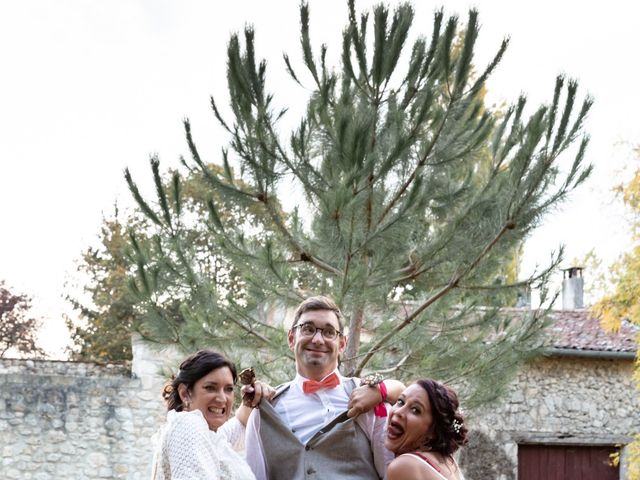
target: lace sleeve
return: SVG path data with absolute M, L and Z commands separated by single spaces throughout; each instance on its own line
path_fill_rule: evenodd
M 242 451 L 245 447 L 245 426 L 235 417 L 233 417 L 226 422 L 218 429 L 217 433 L 222 435 L 233 448 L 236 451 Z
M 202 415 L 182 414 L 176 421 L 168 436 L 166 441 L 167 455 L 169 459 L 172 480 L 216 480 L 221 478 L 218 464 L 215 460 L 217 455 L 209 436 L 209 429 Z

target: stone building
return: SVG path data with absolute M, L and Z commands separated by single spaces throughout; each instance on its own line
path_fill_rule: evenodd
M 529 363 L 521 370 L 501 401 L 469 414 L 470 427 L 474 433 L 460 458 L 467 480 L 522 480 L 559 478 L 600 480 L 624 478 L 624 468 L 609 467 L 609 454 L 621 448 L 623 459 L 631 435 L 640 431 L 640 401 L 631 379 L 637 331 L 626 323 L 618 334 L 603 333 L 597 320 L 573 303 L 552 314 L 546 355 Z M 134 342 L 132 367 L 66 362 L 0 359 L 0 476 L 4 479 L 36 480 L 149 479 L 153 443 L 151 438 L 163 421 L 164 409 L 160 394 L 166 374 L 178 364 L 176 353 L 155 354 L 138 342 Z M 581 302 L 580 290 L 569 298 Z M 515 309 L 505 314 L 518 315 Z
M 470 427 L 474 432 L 460 459 L 467 480 L 493 479 L 508 480 L 539 480 L 552 478 L 593 480 L 626 479 L 624 467 L 625 447 L 640 430 L 640 399 L 632 379 L 638 329 L 625 321 L 617 334 L 602 331 L 598 320 L 582 307 L 581 280 L 580 276 L 565 278 L 563 310 L 551 312 L 545 355 L 527 364 L 510 385 L 507 393 L 500 401 L 470 415 Z M 620 467 L 611 466 L 610 454 L 621 452 L 622 462 Z M 580 281 L 574 289 L 570 284 L 576 277 Z

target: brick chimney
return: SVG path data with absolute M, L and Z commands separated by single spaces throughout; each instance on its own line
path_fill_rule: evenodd
M 572 310 L 584 308 L 583 292 L 584 284 L 582 275 L 583 267 L 571 267 L 563 270 L 562 300 L 563 310 Z

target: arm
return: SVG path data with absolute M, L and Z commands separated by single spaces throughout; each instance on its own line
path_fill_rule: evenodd
M 348 406 L 348 416 L 353 417 L 369 411 L 383 401 L 379 387 L 372 387 L 365 385 L 355 388 L 352 392 Z M 385 400 L 387 403 L 394 404 L 402 392 L 406 387 L 402 382 L 393 379 L 383 380 L 387 391 L 387 396 Z
M 247 423 L 247 427 L 245 439 L 246 445 L 246 460 L 254 474 L 257 480 L 267 480 L 265 461 L 259 434 L 260 430 L 260 409 L 254 409 L 251 414 Z
M 384 445 L 386 437 L 387 417 L 377 417 L 372 412 L 359 416 L 358 419 L 363 418 L 369 418 L 372 425 L 370 440 L 375 468 L 381 478 L 385 478 L 386 471 L 389 464 L 393 461 L 395 457 L 394 453 L 387 449 Z
M 384 380 L 385 385 L 387 389 L 387 397 L 386 402 L 391 404 L 395 404 L 400 395 L 406 388 L 405 384 L 397 380 L 393 379 Z

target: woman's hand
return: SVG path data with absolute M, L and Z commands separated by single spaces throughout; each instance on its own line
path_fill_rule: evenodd
M 256 407 L 262 399 L 269 400 L 275 395 L 276 390 L 267 384 L 256 380 L 252 385 L 243 385 L 241 389 L 242 403 L 236 411 L 236 417 L 242 424 L 246 426 L 251 410 Z
M 256 408 L 262 399 L 269 400 L 276 394 L 276 390 L 264 382 L 257 381 L 250 385 L 244 385 L 241 389 L 241 393 L 243 400 L 243 405 L 252 408 Z

